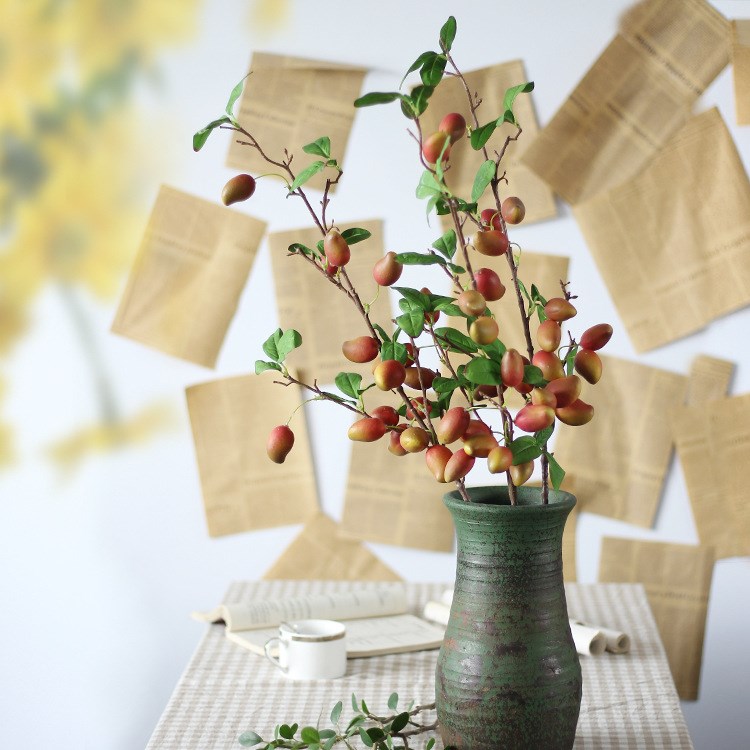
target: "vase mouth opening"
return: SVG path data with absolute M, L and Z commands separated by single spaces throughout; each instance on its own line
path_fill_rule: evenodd
M 560 490 L 549 489 L 548 504 L 543 503 L 542 487 L 533 487 L 521 486 L 516 488 L 517 503 L 515 507 L 511 504 L 508 486 L 489 486 L 467 487 L 466 491 L 471 501 L 466 503 L 457 489 L 444 495 L 444 502 L 449 506 L 461 506 L 465 508 L 480 507 L 491 509 L 495 509 L 499 512 L 513 512 L 523 508 L 535 508 L 541 510 L 553 507 L 564 507 L 569 510 L 577 503 L 575 497 L 570 493 Z

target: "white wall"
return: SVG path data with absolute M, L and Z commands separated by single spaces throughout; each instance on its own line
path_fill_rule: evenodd
M 158 399 L 170 401 L 179 415 L 179 426 L 145 444 L 90 458 L 72 478 L 63 481 L 40 454 L 40 447 L 94 410 L 89 375 L 54 288 L 43 295 L 34 309 L 33 334 L 15 351 L 9 364 L 7 418 L 19 426 L 23 463 L 0 476 L 0 747 L 15 749 L 53 746 L 61 750 L 92 748 L 131 750 L 145 744 L 203 629 L 187 617 L 192 609 L 214 605 L 232 579 L 259 577 L 299 530 L 291 527 L 210 540 L 207 535 L 183 392 L 186 385 L 249 371 L 263 341 L 276 323 L 269 262 L 264 244 L 214 372 L 176 360 L 107 333 L 114 309 L 84 299 L 125 413 Z M 190 148 L 191 134 L 222 110 L 229 90 L 244 72 L 253 48 L 371 66 L 365 90 L 390 90 L 419 52 L 434 46 L 441 23 L 452 13 L 460 26 L 454 55 L 465 70 L 522 57 L 536 86 L 534 99 L 540 123 L 545 124 L 613 35 L 625 0 L 555 0 L 410 3 L 382 0 L 378 4 L 340 0 L 295 1 L 286 26 L 265 36 L 247 30 L 245 3 L 235 0 L 210 0 L 205 7 L 198 38 L 189 46 L 161 58 L 162 94 L 143 89 L 143 107 L 171 124 L 152 133 L 172 161 L 161 176 L 164 182 L 213 200 L 232 171 L 223 166 L 227 139 L 220 133 L 196 156 Z M 413 193 L 416 170 L 404 120 L 394 105 L 358 113 L 345 161 L 346 178 L 334 205 L 338 220 L 384 216 L 388 248 L 419 247 L 432 237 Z M 716 566 L 707 624 L 700 700 L 682 705 L 696 746 L 727 750 L 746 746 L 747 650 L 734 651 L 750 628 L 750 559 L 721 560 Z M 692 355 L 702 352 L 737 360 L 734 394 L 750 390 L 749 308 L 715 322 L 706 331 L 637 357 L 567 206 L 561 204 L 558 219 L 518 229 L 514 237 L 527 247 L 571 256 L 573 282 L 585 295 L 586 314 L 592 321 L 610 320 L 617 330 L 607 352 L 686 374 Z M 674 464 L 654 530 L 645 530 L 585 514 L 578 525 L 579 580 L 595 581 L 602 534 L 693 543 L 697 541 L 681 470 Z M 322 404 L 308 414 L 317 441 L 317 459 L 323 508 L 339 517 L 343 498 L 347 416 Z M 408 580 L 451 580 L 454 556 L 374 545 L 376 552 Z M 268 220 L 273 230 L 305 225 L 306 216 L 267 181 L 243 210 Z M 699 110 L 718 104 L 748 167 L 750 163 L 750 128 L 735 127 L 730 69 L 726 70 L 699 102 Z M 750 16 L 750 1 L 713 2 L 728 17 Z

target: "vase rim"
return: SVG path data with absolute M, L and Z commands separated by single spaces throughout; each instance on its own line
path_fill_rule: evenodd
M 508 513 L 539 514 L 555 510 L 569 512 L 576 504 L 575 496 L 563 490 L 549 489 L 549 501 L 547 505 L 541 503 L 542 487 L 517 487 L 518 504 L 514 507 L 510 504 L 507 486 L 503 485 L 482 486 L 467 487 L 466 490 L 472 500 L 469 504 L 464 501 L 458 490 L 451 491 L 443 496 L 444 503 L 450 510 L 459 509 L 469 512 L 473 509 L 480 513 L 504 514 Z M 499 498 L 501 502 L 495 502 Z

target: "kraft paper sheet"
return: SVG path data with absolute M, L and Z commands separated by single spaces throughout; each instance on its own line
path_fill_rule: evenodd
M 603 537 L 599 576 L 600 582 L 638 582 L 643 583 L 666 653 L 679 696 L 684 700 L 696 700 L 698 694 L 706 616 L 714 562 L 714 550 L 709 547 Z
M 112 326 L 112 331 L 169 354 L 208 367 L 214 367 L 222 344 L 266 227 L 265 222 L 163 185 L 159 192 Z
M 699 355 L 694 358 L 690 368 L 688 388 L 686 403 L 690 405 L 700 404 L 724 397 L 729 393 L 735 366 L 734 362 L 704 355 Z
M 337 523 L 325 514 L 319 513 L 307 522 L 300 533 L 264 575 L 265 579 L 316 580 L 395 581 L 402 579 L 359 541 L 341 536 Z
M 733 20 L 732 25 L 732 58 L 736 117 L 737 125 L 750 125 L 750 20 Z
M 317 379 L 319 383 L 332 383 L 339 372 L 354 372 L 371 376 L 371 363 L 359 364 L 352 363 L 343 356 L 341 349 L 343 341 L 370 333 L 363 319 L 350 299 L 300 256 L 288 257 L 287 248 L 295 241 L 313 248 L 321 238 L 319 231 L 313 228 L 272 233 L 268 236 L 280 324 L 283 329 L 293 328 L 301 332 L 303 343 L 286 360 L 301 373 L 304 378 Z M 364 302 L 371 302 L 370 313 L 371 320 L 380 324 L 390 334 L 393 328 L 390 299 L 386 290 L 378 290 L 372 276 L 372 267 L 384 255 L 383 242 L 383 226 L 381 220 L 368 220 L 338 225 L 341 231 L 356 226 L 369 230 L 372 235 L 369 239 L 351 246 L 351 259 L 345 268 L 348 275 Z
M 507 184 L 501 184 L 501 197 L 516 195 L 522 199 L 526 208 L 525 224 L 557 216 L 557 211 L 554 196 L 545 183 L 519 160 L 532 141 L 539 129 L 533 105 L 532 94 L 520 94 L 514 104 L 514 114 L 523 131 L 518 140 L 510 143 L 501 166 L 501 172 L 506 171 Z M 508 88 L 529 81 L 522 60 L 514 60 L 463 74 L 472 93 L 478 93 L 483 102 L 476 112 L 481 126 L 503 114 L 503 95 Z M 429 107 L 421 118 L 422 133 L 426 137 L 436 130 L 444 114 L 451 112 L 462 113 L 469 125 L 473 126 L 467 95 L 460 81 L 454 77 L 445 77 L 438 86 L 431 98 Z M 474 151 L 466 137 L 451 147 L 450 168 L 446 173 L 446 183 L 454 194 L 470 202 L 475 175 L 485 158 L 482 151 Z M 491 158 L 502 149 L 505 139 L 516 134 L 517 128 L 507 123 L 495 131 L 486 147 Z M 448 214 L 440 217 L 445 229 L 454 227 Z M 496 207 L 491 200 L 485 198 L 478 208 Z
M 387 451 L 386 437 L 376 444 L 353 442 L 345 498 L 342 526 L 344 533 L 358 539 L 398 546 L 445 552 L 452 551 L 454 533 L 452 519 L 442 500 L 443 494 L 455 488 L 451 485 L 437 483 L 428 471 L 423 454 L 396 457 Z
M 628 14 L 620 31 L 589 70 L 550 122 L 539 134 L 524 155 L 523 161 L 571 204 L 577 204 L 636 175 L 688 118 L 693 104 L 729 61 L 730 23 L 704 0 L 654 0 L 641 4 Z M 632 213 L 628 225 L 633 226 Z
M 307 431 L 302 410 L 298 412 L 290 425 L 295 435 L 294 447 L 282 466 L 271 462 L 266 453 L 266 442 L 272 428 L 283 423 L 301 403 L 302 395 L 297 386 L 284 387 L 274 383 L 274 373 L 269 371 L 261 375 L 238 376 L 200 384 L 185 389 L 191 423 L 209 533 L 213 537 L 245 531 L 306 522 L 318 509 L 316 481 Z
M 750 184 L 734 143 L 717 109 L 712 109 L 692 118 L 638 177 L 575 208 L 575 216 L 636 350 L 642 353 L 701 329 L 713 320 L 750 303 Z
M 292 168 L 297 174 L 320 157 L 308 155 L 301 150 L 303 146 L 327 135 L 331 141 L 331 156 L 342 164 L 355 112 L 353 102 L 359 95 L 365 73 L 364 69 L 329 62 L 288 57 L 255 52 L 251 62 L 251 71 L 235 109 L 236 118 L 241 126 L 256 139 L 262 149 L 272 160 L 283 161 L 285 148 L 294 158 Z M 236 142 L 247 139 L 241 134 L 234 134 L 227 156 L 227 165 L 251 173 L 269 172 L 269 166 L 255 148 Z M 304 186 L 323 190 L 328 177 L 336 177 L 330 169 L 313 176 Z
M 626 360 L 602 356 L 603 372 L 600 382 L 593 386 L 584 383 L 581 398 L 595 407 L 594 419 L 586 425 L 577 427 L 562 425 L 556 430 L 555 457 L 567 473 L 564 487 L 576 495 L 580 510 L 600 514 L 645 527 L 653 524 L 672 451 L 672 436 L 667 416 L 672 408 L 683 404 L 687 389 L 687 377 Z
M 685 479 L 700 542 L 715 547 L 717 557 L 750 556 L 750 504 L 748 500 L 747 467 L 750 463 L 750 393 L 679 408 L 673 413 L 671 424 L 677 452 Z

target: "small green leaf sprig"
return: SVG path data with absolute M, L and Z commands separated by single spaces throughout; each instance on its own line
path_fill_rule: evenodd
M 330 750 L 337 745 L 353 748 L 354 744 L 375 750 L 407 750 L 412 747 L 410 743 L 416 736 L 436 732 L 437 721 L 422 723 L 418 720 L 421 714 L 435 708 L 435 703 L 416 706 L 412 704 L 403 710 L 398 711 L 399 697 L 395 691 L 388 699 L 388 707 L 393 713 L 383 717 L 370 712 L 365 700 L 360 700 L 352 693 L 351 702 L 354 715 L 346 725 L 341 724 L 343 705 L 340 700 L 331 711 L 330 720 L 332 727 L 324 728 L 309 726 L 300 727 L 298 723 L 276 725 L 272 739 L 265 739 L 255 731 L 251 730 L 242 733 L 239 738 L 241 746 L 263 750 L 272 750 L 276 748 L 288 748 L 294 750 Z M 433 735 L 424 745 L 424 750 L 432 750 L 436 741 Z
M 533 283 L 527 288 L 518 276 L 521 248 L 508 239 L 508 225 L 521 222 L 526 209 L 516 196 L 501 199 L 500 188 L 509 182 L 502 166 L 508 147 L 523 133 L 513 109 L 518 96 L 533 91 L 532 81 L 507 88 L 500 116 L 479 122 L 480 97 L 470 88 L 450 53 L 458 27 L 451 16 L 440 30 L 439 49 L 420 53 L 403 78 L 419 70 L 420 83 L 408 92 L 370 92 L 354 101 L 355 108 L 399 102 L 419 149 L 423 169 L 415 191 L 428 213 L 449 216 L 453 225 L 425 249 L 388 253 L 372 270 L 377 286 L 391 286 L 399 298 L 391 335 L 370 316 L 370 307 L 346 273 L 352 246 L 371 238 L 367 229 L 351 228 L 341 232 L 327 215 L 331 190 L 343 173 L 326 135 L 302 147 L 303 153 L 316 158 L 297 174 L 288 151 L 273 159 L 232 114 L 246 79 L 233 88 L 224 114 L 196 133 L 193 147 L 198 151 L 217 127 L 237 132 L 239 143 L 256 149 L 266 162 L 279 170 L 288 194 L 303 201 L 322 237 L 313 247 L 293 241 L 287 251 L 310 265 L 350 300 L 364 321 L 363 335 L 342 345 L 345 358 L 355 363 L 373 362 L 373 381 L 345 370 L 335 377 L 336 393 L 298 379 L 287 366 L 286 358 L 303 343 L 299 331 L 277 329 L 262 345 L 267 358 L 256 361 L 255 372 L 276 371 L 281 385 L 298 385 L 312 394 L 311 400 L 334 401 L 359 416 L 348 432 L 351 439 L 372 442 L 388 436 L 388 449 L 397 455 L 425 451 L 426 466 L 438 482 L 455 482 L 465 501 L 470 501 L 464 483 L 477 458 L 486 458 L 490 473 L 505 472 L 511 504 L 516 504 L 516 486 L 528 480 L 536 460 L 541 458 L 543 503 L 548 503 L 549 482 L 558 489 L 566 474 L 548 447 L 557 422 L 581 426 L 593 418 L 593 408 L 579 398 L 581 378 L 596 384 L 603 368 L 596 353 L 612 336 L 612 327 L 602 323 L 563 343 L 561 325 L 576 314 L 568 284 L 561 280 L 561 296 L 547 300 Z M 490 268 L 472 268 L 474 254 L 506 257 L 525 343 L 525 355 L 506 346 L 487 302 L 499 300 L 506 291 L 497 274 Z M 425 138 L 420 119 L 444 76 L 457 77 L 467 95 L 469 122 L 459 113 L 447 113 L 438 131 Z M 483 157 L 468 197 L 459 195 L 450 187 L 450 149 L 456 139 L 465 138 Z M 452 291 L 447 295 L 395 285 L 404 266 L 437 266 L 450 280 Z M 287 426 L 273 446 L 269 443 L 269 457 L 281 464 L 294 439 Z M 374 388 L 396 394 L 400 406 L 370 406 L 365 395 Z M 319 210 L 305 191 L 308 181 L 320 172 L 327 175 Z M 442 366 L 441 374 L 422 366 L 419 350 L 433 348 Z M 510 388 L 521 393 L 526 403 L 514 417 L 505 400 Z M 488 409 L 500 412 L 503 427 L 492 430 L 484 419 Z M 490 139 L 501 126 L 506 126 L 504 140 L 490 153 Z M 479 201 L 490 196 L 495 208 L 479 212 Z M 537 351 L 532 340 L 531 320 L 538 318 Z M 441 316 L 455 319 L 457 325 L 438 325 Z M 455 451 L 448 446 L 460 437 L 464 446 Z M 420 392 L 418 396 L 408 395 L 405 386 Z M 467 406 L 455 406 L 458 394 Z

